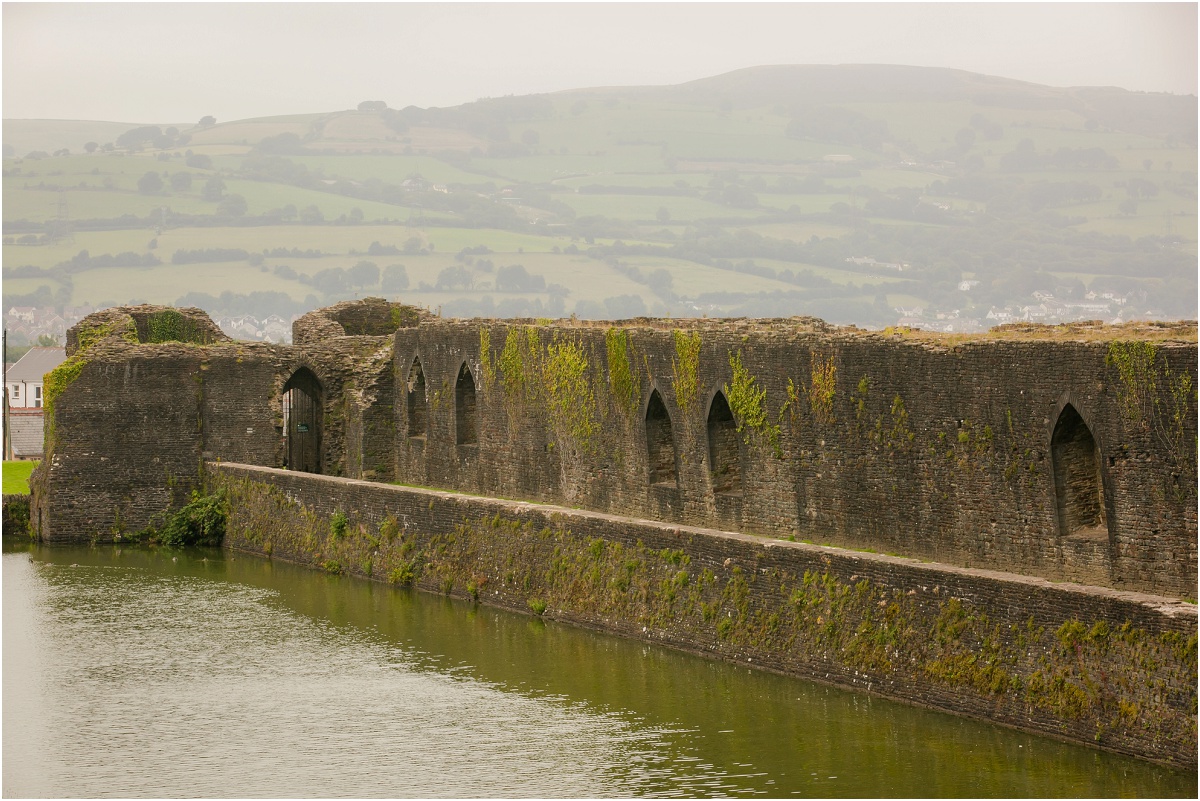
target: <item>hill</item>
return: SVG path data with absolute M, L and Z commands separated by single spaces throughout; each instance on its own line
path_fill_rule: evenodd
M 369 100 L 354 110 L 171 126 L 5 120 L 4 245 L 5 306 L 70 307 L 138 301 L 195 303 L 218 316 L 290 314 L 357 295 L 383 294 L 456 314 L 606 317 L 638 315 L 815 315 L 840 323 L 975 331 L 1013 319 L 1196 317 L 1196 98 L 1104 88 L 1054 88 L 954 70 L 874 65 L 756 67 L 674 86 L 590 88 L 543 95 L 488 98 L 451 108 L 394 108 Z M 91 154 L 69 144 L 83 138 L 98 145 Z

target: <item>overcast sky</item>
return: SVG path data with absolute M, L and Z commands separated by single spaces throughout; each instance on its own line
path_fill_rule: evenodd
M 385 100 L 391 107 L 454 105 L 484 97 L 611 85 L 673 84 L 762 64 L 878 63 L 949 67 L 1056 86 L 1109 85 L 1135 90 L 1195 94 L 1197 90 L 1197 8 L 1195 3 L 757 3 L 436 3 L 3 3 L 3 117 L 188 123 L 210 113 L 219 120 L 348 109 L 365 99 Z

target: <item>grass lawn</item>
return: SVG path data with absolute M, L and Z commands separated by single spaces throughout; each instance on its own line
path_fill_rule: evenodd
M 32 470 L 41 462 L 35 461 L 4 461 L 3 466 L 3 494 L 30 494 L 28 481 Z

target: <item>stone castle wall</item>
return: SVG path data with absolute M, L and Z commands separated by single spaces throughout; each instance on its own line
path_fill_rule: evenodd
M 564 508 L 241 465 L 209 463 L 207 486 L 227 494 L 231 511 L 225 546 L 369 579 L 460 597 L 731 661 L 849 687 L 1191 769 L 1196 765 L 1196 606 L 1164 598 L 1001 573 Z
M 396 476 L 409 483 L 504 497 L 528 498 L 615 513 L 1021 572 L 1052 578 L 1192 596 L 1196 580 L 1195 413 L 1179 418 L 1179 439 L 1193 444 L 1190 452 L 1165 453 L 1160 430 L 1121 413 L 1125 388 L 1109 356 L 1110 341 L 1016 339 L 946 345 L 793 322 L 633 322 L 618 329 L 434 320 L 396 334 Z M 1195 376 L 1196 346 L 1158 344 L 1157 359 L 1177 375 Z M 460 443 L 457 390 L 465 366 L 475 384 L 471 442 Z M 1072 419 L 1093 438 L 1094 448 L 1082 449 L 1063 433 Z M 1086 513 L 1089 499 L 1098 525 L 1077 527 L 1071 517 Z M 762 426 L 728 430 L 760 413 Z M 719 420 L 723 401 L 733 406 L 733 420 Z M 418 364 L 425 391 L 414 391 Z M 740 363 L 740 389 L 730 360 Z
M 1194 599 L 1196 582 L 1195 329 L 1040 328 L 970 341 L 836 329 L 811 319 L 765 321 L 635 320 L 617 324 L 437 319 L 406 306 L 371 300 L 314 312 L 297 322 L 294 346 L 216 341 L 198 321 L 186 327 L 163 309 L 107 310 L 72 329 L 71 376 L 52 405 L 51 454 L 34 479 L 33 525 L 45 539 L 106 539 L 155 524 L 196 486 L 201 458 L 284 466 L 282 394 L 300 369 L 310 371 L 318 387 L 320 472 L 553 503 L 630 516 L 906 556 Z M 143 330 L 201 332 L 196 342 L 146 342 Z M 1173 397 L 1168 389 L 1182 377 L 1192 388 Z

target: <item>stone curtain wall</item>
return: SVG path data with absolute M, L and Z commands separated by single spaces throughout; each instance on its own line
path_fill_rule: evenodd
M 528 612 L 748 665 L 850 687 L 1192 769 L 1196 767 L 1196 607 L 1168 599 L 1005 574 L 568 509 L 228 464 L 209 464 L 208 489 L 227 493 L 231 513 L 226 546 L 312 566 Z
M 33 527 L 44 539 L 108 539 L 155 524 L 195 487 L 201 458 L 283 466 L 282 390 L 296 371 L 307 367 L 321 384 L 321 472 L 555 503 L 636 517 L 875 551 L 1194 599 L 1196 582 L 1196 346 L 1134 329 L 1040 328 L 1003 337 L 962 342 L 830 328 L 819 321 L 625 321 L 620 325 L 443 320 L 385 301 L 362 301 L 311 313 L 296 323 L 296 346 L 216 341 L 193 311 L 143 307 L 97 313 L 71 330 L 72 355 L 48 384 L 48 457 L 33 479 Z M 163 341 L 145 344 L 142 329 Z M 1176 332 L 1194 340 L 1194 326 Z
M 402 483 L 453 488 L 479 494 L 528 498 L 635 516 L 916 556 L 966 566 L 984 566 L 1054 578 L 1195 597 L 1196 572 L 1195 399 L 1184 398 L 1174 427 L 1192 449 L 1173 454 L 1163 447 L 1162 419 L 1169 416 L 1165 368 L 1196 383 L 1196 345 L 1160 342 L 1153 369 L 1124 380 L 1110 353 L 1114 340 L 1022 337 L 945 346 L 932 341 L 827 328 L 817 321 L 628 321 L 620 327 L 433 319 L 396 333 L 396 478 Z M 1103 529 L 1075 529 L 1060 522 L 1060 507 L 1083 491 L 1056 486 L 1052 438 L 1060 420 L 1078 413 L 1100 453 L 1081 467 L 1070 448 L 1058 453 L 1060 475 L 1090 474 L 1093 506 L 1104 503 Z M 476 442 L 457 443 L 455 388 L 464 364 L 474 377 Z M 678 455 L 675 481 L 653 482 L 647 444 L 661 445 L 667 424 Z M 1125 413 L 1125 404 L 1156 377 L 1160 398 L 1157 424 Z M 741 434 L 725 434 L 715 407 L 727 400 Z M 426 388 L 421 397 L 409 390 L 413 366 L 418 360 Z M 409 405 L 425 405 L 421 432 L 409 429 Z M 666 423 L 646 411 L 655 391 L 668 414 Z M 730 470 L 712 475 L 721 442 Z

